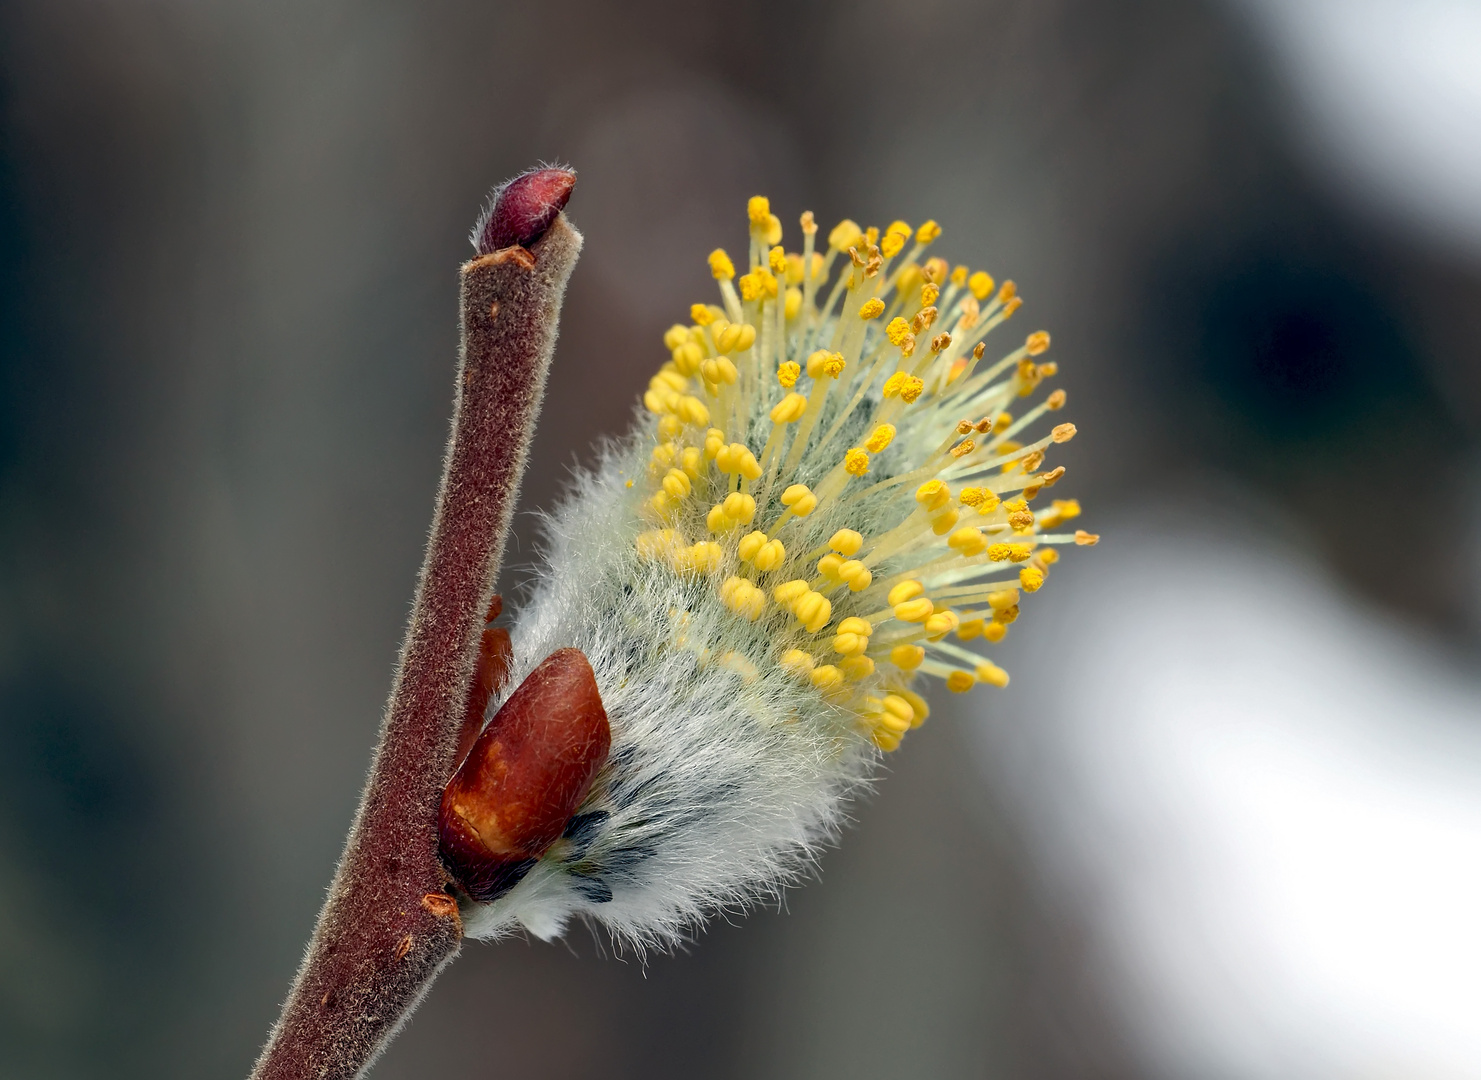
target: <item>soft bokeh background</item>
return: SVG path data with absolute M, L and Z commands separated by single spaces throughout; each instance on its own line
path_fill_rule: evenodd
M 547 505 L 595 437 L 620 430 L 669 324 L 709 287 L 703 254 L 743 236 L 743 199 L 765 191 L 788 226 L 808 207 L 823 221 L 939 218 L 945 255 L 1017 279 L 1028 304 L 1013 325 L 1050 328 L 1080 437 L 1062 458 L 1103 545 L 1074 554 L 1004 643 L 1012 686 L 940 703 L 814 881 L 777 910 L 714 925 L 678 956 L 614 956 L 597 938 L 470 947 L 379 1066 L 376 1077 L 1481 1077 L 1481 242 L 1481 8 L 1461 0 L 880 0 L 825 4 L 240 2 L 221 0 L 13 0 L 0 8 L 0 1067 L 6 1078 L 243 1076 L 295 969 L 361 784 L 415 577 L 445 430 L 456 336 L 454 271 L 488 185 L 541 158 L 571 161 L 582 173 L 570 213 L 586 234 L 523 505 Z M 515 558 L 528 563 L 534 531 L 524 516 Z

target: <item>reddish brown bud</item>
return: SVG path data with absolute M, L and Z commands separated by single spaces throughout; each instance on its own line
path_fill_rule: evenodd
M 561 168 L 541 168 L 529 171 L 507 182 L 493 193 L 489 208 L 475 231 L 475 245 L 480 256 L 517 245 L 527 247 L 542 235 L 567 203 L 576 179 L 574 171 Z
M 506 700 L 444 790 L 439 815 L 439 838 L 443 861 L 459 884 L 476 900 L 491 901 L 509 891 L 561 834 L 588 791 L 610 748 L 610 728 L 590 664 L 579 650 L 567 648 L 548 656 Z

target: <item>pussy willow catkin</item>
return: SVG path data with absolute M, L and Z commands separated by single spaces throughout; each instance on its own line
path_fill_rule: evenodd
M 1025 597 L 1044 587 L 1064 546 L 1095 544 L 1096 535 L 1063 527 L 1081 513 L 1076 500 L 1040 499 L 1065 473 L 1046 459 L 1076 431 L 1060 417 L 1065 391 L 1039 392 L 1057 372 L 1043 330 L 1003 353 L 988 346 L 1023 303 L 1012 283 L 925 254 L 941 228 L 895 221 L 882 232 L 844 220 L 820 249 L 812 213 L 801 215 L 801 250 L 788 250 L 767 198 L 750 199 L 746 274 L 719 248 L 708 257 L 718 294 L 663 335 L 668 357 L 645 390 L 641 418 L 550 516 L 541 581 L 515 627 L 516 686 L 539 659 L 564 646 L 589 657 L 611 725 L 611 756 L 562 838 L 508 895 L 464 912 L 468 934 L 491 937 L 521 924 L 541 937 L 557 936 L 576 913 L 592 918 L 635 946 L 667 943 L 709 911 L 775 893 L 837 832 L 843 801 L 929 712 L 918 679 L 939 677 L 952 692 L 1007 684 L 1008 674 L 981 650 L 1005 639 Z

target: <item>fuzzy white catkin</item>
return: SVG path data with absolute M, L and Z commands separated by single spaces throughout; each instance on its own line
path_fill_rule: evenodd
M 575 488 L 548 520 L 548 545 L 540 586 L 521 614 L 514 633 L 516 665 L 510 685 L 517 685 L 541 659 L 560 647 L 578 647 L 590 660 L 612 729 L 610 760 L 562 839 L 507 896 L 465 911 L 465 933 L 474 938 L 492 938 L 522 927 L 546 941 L 562 934 L 573 915 L 586 915 L 633 947 L 668 946 L 712 910 L 739 907 L 777 892 L 807 867 L 821 846 L 838 833 L 844 798 L 865 779 L 876 757 L 872 748 L 852 727 L 850 714 L 821 702 L 817 691 L 770 662 L 774 646 L 760 627 L 733 617 L 708 579 L 681 577 L 635 553 L 634 538 L 643 527 L 625 480 L 645 467 L 640 434 L 608 452 L 596 470 L 578 477 Z

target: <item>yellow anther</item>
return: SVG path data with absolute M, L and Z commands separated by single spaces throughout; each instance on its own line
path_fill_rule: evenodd
M 993 293 L 995 282 L 991 275 L 983 271 L 977 271 L 969 277 L 967 284 L 973 296 L 980 301 L 984 301 Z
M 711 461 L 715 460 L 716 456 L 725 445 L 723 432 L 716 428 L 711 428 L 706 431 L 703 445 L 704 459 Z
M 760 273 L 754 271 L 739 278 L 738 285 L 741 299 L 748 302 L 760 300 L 764 298 L 766 294 L 765 280 Z
M 843 558 L 835 553 L 827 553 L 817 561 L 816 567 L 819 574 L 827 578 L 836 579 L 838 569 L 843 563 Z
M 672 350 L 672 359 L 675 367 L 680 374 L 687 376 L 692 376 L 698 371 L 705 354 L 704 348 L 696 342 L 689 341 Z
M 861 307 L 859 311 L 859 317 L 863 320 L 871 320 L 876 318 L 883 313 L 885 306 L 884 301 L 877 297 L 873 297 L 865 302 Z
M 783 388 L 790 389 L 794 386 L 801 373 L 801 366 L 793 361 L 786 361 L 779 366 L 777 374 L 778 382 Z
M 888 593 L 887 602 L 892 607 L 924 595 L 924 586 L 920 581 L 912 579 L 897 584 Z
M 865 450 L 871 453 L 879 453 L 886 449 L 892 442 L 896 433 L 896 428 L 889 424 L 882 424 L 877 426 L 863 444 Z
M 754 497 L 741 492 L 731 492 L 725 499 L 721 505 L 726 515 L 733 523 L 744 524 L 748 523 L 754 518 L 756 506 Z
M 1054 443 L 1064 443 L 1073 438 L 1077 430 L 1074 424 L 1070 423 L 1067 423 L 1055 426 L 1050 435 Z
M 826 689 L 840 685 L 844 680 L 844 676 L 841 670 L 833 665 L 821 665 L 814 668 L 810 674 L 811 683 L 820 689 Z
M 803 596 L 808 595 L 811 591 L 806 580 L 796 579 L 784 583 L 774 588 L 773 593 L 773 599 L 784 608 L 791 610 L 796 601 Z
M 860 592 L 872 585 L 872 573 L 862 561 L 850 560 L 843 563 L 838 567 L 836 576 L 847 583 L 852 592 Z
M 866 246 L 875 246 L 879 238 L 879 229 L 875 226 L 870 226 L 864 230 L 864 241 Z
M 900 219 L 896 219 L 886 228 L 885 235 L 900 235 L 906 238 L 910 237 L 914 231 L 908 223 Z
M 925 596 L 894 606 L 893 611 L 894 617 L 903 622 L 922 623 L 928 619 L 934 612 L 934 606 L 931 600 Z
M 735 523 L 726 515 L 723 505 L 715 504 L 708 512 L 706 518 L 706 526 L 710 532 L 718 534 L 728 531 Z
M 863 653 L 868 646 L 868 636 L 849 632 L 839 632 L 833 639 L 832 647 L 835 652 L 845 656 L 851 656 Z
M 894 647 L 890 653 L 890 659 L 892 663 L 903 670 L 910 671 L 918 667 L 923 662 L 925 654 L 923 647 L 911 644 L 902 644 Z
M 673 508 L 671 499 L 666 492 L 660 490 L 653 495 L 649 501 L 650 506 L 661 515 L 668 515 Z
M 988 557 L 991 561 L 998 562 L 1005 561 L 1009 559 L 1013 546 L 1005 543 L 997 543 L 989 546 L 986 550 Z
M 757 195 L 750 198 L 747 205 L 747 212 L 752 228 L 764 228 L 767 224 L 771 215 L 769 200 L 766 196 Z
M 786 261 L 785 278 L 788 285 L 799 285 L 803 281 L 805 265 L 801 254 L 790 253 L 785 256 Z
M 907 381 L 910 377 L 903 372 L 896 372 L 887 379 L 882 389 L 882 397 L 887 400 L 900 395 Z
M 961 623 L 956 632 L 959 639 L 963 641 L 971 641 L 984 635 L 986 624 L 984 619 L 974 618 Z
M 816 633 L 826 625 L 831 617 L 831 602 L 825 597 L 818 593 L 811 591 L 796 600 L 792 606 L 793 613 L 809 632 Z
M 948 505 L 951 499 L 951 493 L 947 484 L 943 480 L 936 479 L 925 482 L 918 487 L 915 494 L 916 501 L 928 511 L 936 511 Z
M 732 361 L 727 356 L 722 356 L 704 361 L 699 365 L 701 373 L 708 382 L 717 386 L 722 384 L 733 385 L 738 381 L 738 371 Z
M 1016 499 L 1002 505 L 1007 512 L 1008 523 L 1016 530 L 1023 530 L 1031 528 L 1034 522 L 1034 516 L 1022 499 Z
M 1035 561 L 1047 566 L 1058 562 L 1060 558 L 1059 552 L 1050 546 L 1036 552 Z
M 721 567 L 723 560 L 723 550 L 719 544 L 711 541 L 700 541 L 690 547 L 689 552 L 689 564 L 692 569 L 701 573 L 710 573 L 716 571 Z
M 964 527 L 953 532 L 948 539 L 948 545 L 966 557 L 971 557 L 982 553 L 987 547 L 986 541 L 981 531 L 973 527 Z
M 634 539 L 635 548 L 640 557 L 651 560 L 668 560 L 682 544 L 682 540 L 674 529 L 662 529 L 643 532 Z
M 976 448 L 975 440 L 965 439 L 950 450 L 951 456 L 959 459 L 973 452 Z
M 840 622 L 837 629 L 839 633 L 851 633 L 866 637 L 870 636 L 873 631 L 872 624 L 860 617 L 847 617 Z
M 929 307 L 934 306 L 940 295 L 940 286 L 934 283 L 927 283 L 922 289 L 921 298 L 923 307 Z
M 796 287 L 790 287 L 786 290 L 784 302 L 784 315 L 787 320 L 795 319 L 800 311 L 802 302 L 802 291 Z
M 964 506 L 977 507 L 984 503 L 988 494 L 978 487 L 964 487 L 959 494 L 959 500 Z
M 686 423 L 698 426 L 708 425 L 710 418 L 709 409 L 696 397 L 687 395 L 680 398 L 674 411 L 675 415 Z
M 933 533 L 938 536 L 943 536 L 952 531 L 959 519 L 959 511 L 954 508 L 950 508 L 939 513 L 932 518 L 931 525 Z
M 686 447 L 679 456 L 679 466 L 691 481 L 699 478 L 703 468 L 703 453 L 698 447 Z
M 885 329 L 886 338 L 893 346 L 900 346 L 910 334 L 910 325 L 903 318 L 897 317 L 889 322 Z
M 756 621 L 764 611 L 765 605 L 764 592 L 749 582 L 733 575 L 721 585 L 720 592 L 722 603 L 733 612 L 751 621 Z
M 675 324 L 666 331 L 663 337 L 664 346 L 672 351 L 689 341 L 689 328 L 681 324 Z
M 845 471 L 851 476 L 863 476 L 868 472 L 869 464 L 869 454 L 860 448 L 851 448 L 845 453 L 844 464 Z
M 1049 361 L 1038 365 L 1037 369 L 1038 375 L 1042 378 L 1050 378 L 1057 374 L 1058 370 L 1057 362 Z
M 787 254 L 781 246 L 771 248 L 768 254 L 768 262 L 769 268 L 773 274 L 786 276 L 788 269 Z
M 1002 641 L 1007 633 L 1007 628 L 1005 624 L 996 620 L 985 623 L 982 634 L 985 640 L 994 643 Z
M 1000 434 L 1013 424 L 1013 416 L 1007 412 L 1001 412 L 993 419 L 992 428 L 993 434 Z
M 944 610 L 932 614 L 924 623 L 924 629 L 928 639 L 934 641 L 939 640 L 957 628 L 960 624 L 960 618 L 954 611 Z
M 918 399 L 924 388 L 924 382 L 919 378 L 912 376 L 907 376 L 899 392 L 902 400 L 908 404 L 912 404 Z
M 829 245 L 832 249 L 842 252 L 859 244 L 863 234 L 858 224 L 849 219 L 845 219 L 832 229 L 828 238 Z
M 798 517 L 804 517 L 811 513 L 817 506 L 817 498 L 806 485 L 794 484 L 785 489 L 781 497 L 782 504 L 790 508 L 793 514 Z
M 896 255 L 904 248 L 906 238 L 895 232 L 889 232 L 880 243 L 880 252 L 885 258 L 890 258 Z
M 969 273 L 969 268 L 965 265 L 958 265 L 951 270 L 950 277 L 951 283 L 959 289 L 967 284 Z
M 869 657 L 861 655 L 855 655 L 841 661 L 838 666 L 849 681 L 859 681 L 866 678 L 874 673 L 875 667 L 874 661 Z
M 973 674 L 962 670 L 953 670 L 946 679 L 947 688 L 956 693 L 963 693 L 969 691 L 975 685 L 976 680 Z
M 778 660 L 778 665 L 790 674 L 799 677 L 809 676 L 814 669 L 815 663 L 811 655 L 801 649 L 791 649 L 781 654 Z
M 939 237 L 942 230 L 938 223 L 934 219 L 925 221 L 915 232 L 915 238 L 918 243 L 929 244 Z
M 1063 407 L 1066 402 L 1066 392 L 1062 389 L 1055 389 L 1048 397 L 1045 403 L 1047 408 L 1051 410 L 1057 410 Z
M 1015 603 L 1009 606 L 994 610 L 993 621 L 1003 624 L 1009 624 L 1013 622 L 1018 618 L 1020 611 L 1019 605 Z
M 650 388 L 656 390 L 665 389 L 675 392 L 681 392 L 688 388 L 688 379 L 671 366 L 666 364 L 650 381 Z
M 1050 344 L 1050 335 L 1044 331 L 1037 331 L 1027 336 L 1025 346 L 1028 356 L 1039 356 L 1048 349 Z
M 1075 537 L 1075 544 L 1082 546 L 1094 546 L 1100 539 L 1099 535 L 1087 532 L 1083 530 L 1076 530 Z
M 808 376 L 815 379 L 825 376 L 834 378 L 839 377 L 846 366 L 846 361 L 841 353 L 824 350 L 817 350 L 809 355 L 806 362 L 806 368 Z
M 916 313 L 911 322 L 911 329 L 915 334 L 919 334 L 930 328 L 939 313 L 937 308 L 933 306 L 926 306 Z
M 1002 285 L 998 294 L 998 299 L 1006 303 L 1016 298 L 1017 294 L 1016 283 L 1010 280 L 1006 280 Z
M 975 673 L 975 679 L 998 688 L 1007 687 L 1009 680 L 1009 675 L 1004 669 L 988 661 L 983 661 L 976 666 Z
M 735 270 L 733 262 L 723 249 L 717 248 L 708 257 L 709 266 L 713 277 L 718 280 L 729 280 L 735 278 Z
M 912 294 L 924 278 L 918 265 L 911 264 L 902 268 L 896 281 L 897 296 L 906 297 Z
M 1019 600 L 1019 594 L 1017 589 L 1011 588 L 993 592 L 988 595 L 988 604 L 996 612 L 1000 612 L 1017 607 Z
M 732 443 L 718 452 L 715 459 L 716 466 L 723 472 L 729 474 L 739 473 L 748 480 L 756 480 L 761 474 L 761 468 L 751 451 L 740 443 Z
M 1023 301 L 1021 297 L 1015 296 L 1004 302 L 1002 315 L 1004 319 L 1011 317 L 1022 305 Z
M 761 546 L 752 559 L 753 564 L 759 572 L 769 572 L 780 568 L 785 562 L 785 548 L 780 540 L 770 540 Z
M 804 235 L 816 234 L 818 228 L 816 224 L 813 212 L 809 210 L 802 213 L 800 220 L 801 229 Z
M 759 531 L 753 531 L 740 539 L 737 550 L 738 556 L 742 561 L 751 562 L 767 541 L 766 533 Z
M 677 439 L 683 432 L 683 423 L 676 415 L 666 415 L 660 418 L 658 426 L 658 434 L 665 439 Z
M 653 449 L 651 456 L 654 467 L 661 469 L 666 469 L 678 458 L 678 447 L 672 442 L 665 442 L 656 445 Z
M 1081 509 L 1079 501 L 1073 500 L 1053 500 L 1051 505 L 1054 512 L 1058 514 L 1060 520 L 1070 520 L 1080 515 Z
M 671 499 L 677 500 L 685 498 L 690 494 L 691 488 L 690 478 L 682 471 L 678 469 L 670 469 L 663 479 L 662 484 L 663 489 Z
M 736 323 L 728 325 L 718 333 L 716 343 L 717 352 L 724 354 L 742 352 L 750 348 L 755 341 L 756 333 L 755 327 L 747 323 Z
M 833 534 L 828 543 L 829 547 L 834 551 L 846 557 L 854 555 L 863 547 L 863 536 L 855 530 L 841 529 Z
M 710 325 L 716 317 L 715 311 L 708 305 L 697 303 L 691 305 L 690 312 L 692 322 L 702 327 Z
M 769 415 L 773 423 L 780 424 L 794 423 L 802 418 L 806 411 L 807 405 L 807 398 L 800 394 L 795 392 L 787 394 L 776 406 L 771 409 Z
M 882 700 L 881 704 L 884 712 L 909 725 L 914 719 L 915 711 L 909 702 L 903 697 L 897 694 L 886 694 Z

